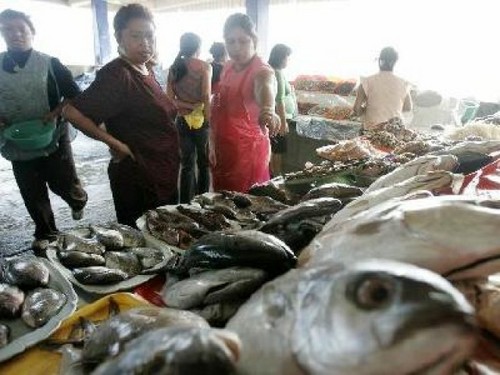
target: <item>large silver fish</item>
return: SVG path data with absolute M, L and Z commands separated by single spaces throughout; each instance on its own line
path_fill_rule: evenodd
M 438 196 L 412 200 L 396 199 L 377 206 L 333 227 L 325 228 L 300 255 L 299 264 L 321 264 L 324 260 L 330 258 L 340 263 L 349 264 L 363 259 L 374 258 L 385 258 L 414 264 L 441 274 L 451 279 L 481 278 L 500 271 L 500 237 L 498 233 L 500 226 L 500 201 L 461 196 Z
M 239 355 L 240 345 L 238 338 L 233 333 L 223 330 L 194 327 L 167 327 L 152 332 L 148 332 L 128 343 L 121 354 L 98 367 L 92 374 L 97 375 L 151 374 L 164 375 L 235 375 L 235 363 Z
M 416 191 L 426 190 L 431 192 L 449 188 L 454 191 L 458 189 L 461 185 L 463 180 L 463 176 L 454 174 L 447 171 L 432 171 L 422 175 L 417 175 L 406 180 L 391 186 L 379 189 L 363 195 L 347 205 L 341 210 L 337 212 L 331 221 L 325 225 L 325 229 L 329 228 L 350 218 L 358 213 L 369 209 L 392 198 L 402 197 Z
M 23 302 L 24 302 L 25 296 L 24 292 L 16 286 L 2 283 L 0 283 L 0 319 L 8 319 L 17 317 L 20 314 Z
M 365 194 L 372 192 L 381 188 L 388 187 L 406 180 L 417 175 L 427 174 L 428 172 L 437 170 L 452 171 L 458 166 L 458 161 L 456 157 L 452 155 L 444 155 L 440 156 L 430 155 L 425 155 L 404 164 L 387 174 L 379 178 L 365 190 Z
M 42 326 L 58 313 L 66 301 L 66 297 L 62 292 L 47 288 L 37 288 L 28 294 L 24 302 L 22 310 L 22 319 L 27 325 L 34 328 Z
M 293 270 L 265 285 L 247 301 L 225 327 L 238 334 L 242 344 L 242 352 L 238 366 L 239 374 L 250 375 L 349 375 L 452 374 L 473 352 L 476 341 L 475 327 L 472 321 L 474 311 L 463 295 L 443 278 L 432 272 L 411 265 L 391 261 L 375 260 L 358 263 L 344 270 L 331 261 L 314 268 Z
M 7 261 L 4 266 L 4 271 L 3 278 L 6 283 L 16 285 L 21 288 L 27 288 L 29 289 L 41 286 L 45 286 L 48 284 L 50 276 L 50 272 L 46 265 L 41 260 L 34 256 L 23 256 L 14 258 Z

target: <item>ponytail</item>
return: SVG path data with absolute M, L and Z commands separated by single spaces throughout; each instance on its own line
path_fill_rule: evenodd
M 180 48 L 179 52 L 172 65 L 170 69 L 172 76 L 174 82 L 177 82 L 183 78 L 187 74 L 188 70 L 186 63 L 186 59 L 191 58 L 199 49 L 201 44 L 201 40 L 199 36 L 193 33 L 186 33 L 181 36 L 180 41 Z
M 170 73 L 172 77 L 173 81 L 175 83 L 179 81 L 186 75 L 188 71 L 185 59 L 184 58 L 182 51 L 179 51 L 179 52 L 170 68 Z

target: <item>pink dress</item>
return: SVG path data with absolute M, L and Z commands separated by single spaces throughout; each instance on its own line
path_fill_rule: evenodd
M 232 63 L 228 63 L 224 68 L 219 86 L 219 90 L 215 95 L 212 104 L 211 138 L 215 159 L 211 163 L 214 191 L 229 190 L 243 192 L 247 192 L 253 184 L 265 182 L 270 178 L 269 168 L 270 152 L 270 144 L 267 127 L 263 130 L 258 123 L 260 109 L 254 97 L 254 84 L 255 76 L 260 72 L 271 68 L 256 55 L 250 65 L 241 71 L 235 71 Z

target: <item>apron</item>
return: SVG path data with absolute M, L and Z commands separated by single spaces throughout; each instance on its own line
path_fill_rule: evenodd
M 247 193 L 252 185 L 265 182 L 269 180 L 270 143 L 267 128 L 263 131 L 258 122 L 258 107 L 253 96 L 253 80 L 255 75 L 264 64 L 258 57 L 254 57 L 254 61 L 246 68 L 239 80 L 233 78 L 236 74 L 231 66 L 223 72 L 218 91 L 214 96 L 212 103 L 211 144 L 213 150 L 211 165 L 214 191 L 229 190 Z

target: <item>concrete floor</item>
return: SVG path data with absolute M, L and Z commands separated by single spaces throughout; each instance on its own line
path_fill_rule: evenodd
M 62 199 L 51 193 L 50 197 L 57 224 L 59 230 L 69 229 L 75 226 L 103 223 L 116 220 L 107 174 L 107 166 L 109 159 L 108 148 L 103 143 L 95 141 L 79 133 L 72 145 L 77 171 L 89 196 L 89 200 L 85 210 L 84 218 L 79 222 L 72 221 L 70 209 Z M 0 254 L 5 256 L 21 253 L 29 250 L 33 239 L 34 225 L 25 207 L 11 169 L 11 163 L 0 157 Z

